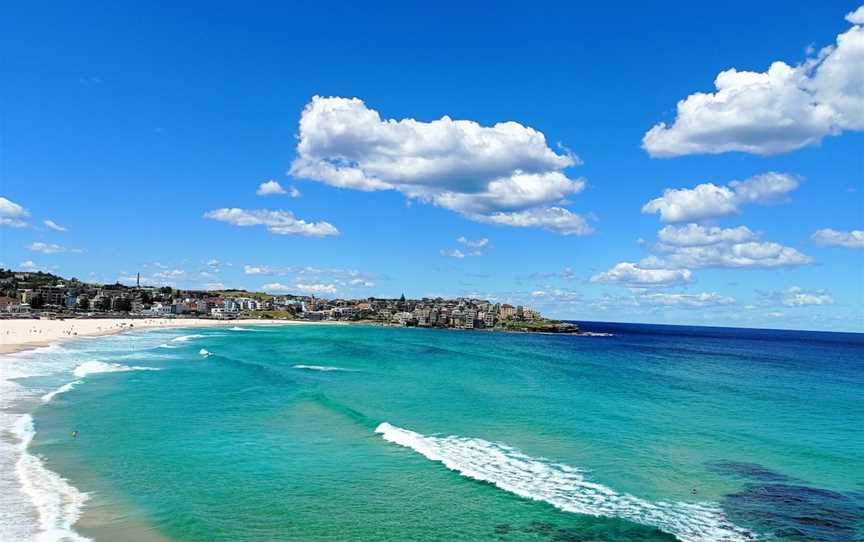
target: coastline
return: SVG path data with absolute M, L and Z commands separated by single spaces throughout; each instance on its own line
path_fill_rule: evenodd
M 133 526 L 135 532 L 118 536 L 110 518 L 103 517 L 98 510 L 85 505 L 91 496 L 71 484 L 65 477 L 49 468 L 40 455 L 29 452 L 30 443 L 36 434 L 31 411 L 52 399 L 53 393 L 27 392 L 15 379 L 46 375 L 44 364 L 37 361 L 43 354 L 68 342 L 110 336 L 132 331 L 142 331 L 158 329 L 236 327 L 294 325 L 332 325 L 338 322 L 316 322 L 277 320 L 221 320 L 182 318 L 178 319 L 117 319 L 67 319 L 63 320 L 11 319 L 0 320 L 0 468 L 2 485 L 9 483 L 12 491 L 0 499 L 4 506 L 18 513 L 14 520 L 0 522 L 0 539 L 8 536 L 19 539 L 72 540 L 80 542 L 91 542 L 96 534 L 107 539 L 164 542 L 168 540 L 148 525 L 140 524 Z M 66 368 L 71 369 L 78 361 Z
M 130 331 L 163 328 L 201 327 L 221 327 L 255 325 L 334 325 L 338 322 L 312 322 L 293 320 L 260 320 L 256 319 L 238 320 L 218 320 L 198 318 L 101 318 L 97 319 L 59 319 L 53 320 L 31 319 L 0 319 L 0 359 L 5 355 L 30 350 L 80 338 L 106 336 Z

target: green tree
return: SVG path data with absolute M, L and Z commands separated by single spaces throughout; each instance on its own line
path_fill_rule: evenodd
M 90 302 L 89 298 L 85 297 L 81 297 L 78 301 L 77 306 L 78 309 L 83 310 L 89 310 L 90 306 Z

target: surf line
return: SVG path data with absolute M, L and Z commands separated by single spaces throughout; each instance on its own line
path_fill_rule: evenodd
M 623 519 L 653 527 L 674 535 L 684 542 L 744 542 L 757 539 L 755 534 L 731 522 L 716 503 L 707 502 L 695 503 L 658 501 L 653 502 L 625 493 L 620 493 L 604 485 L 587 480 L 580 469 L 529 456 L 509 446 L 479 439 L 456 436 L 427 436 L 383 422 L 374 430 L 386 441 L 408 448 L 468 478 L 489 483 L 501 489 L 528 499 L 545 502 L 566 512 Z

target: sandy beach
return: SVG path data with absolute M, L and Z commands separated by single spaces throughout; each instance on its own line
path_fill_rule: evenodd
M 219 327 L 241 325 L 291 325 L 322 324 L 322 322 L 308 322 L 281 320 L 221 320 L 186 318 L 179 319 L 167 318 L 137 318 L 135 319 L 66 319 L 62 320 L 10 319 L 0 320 L 0 355 L 49 345 L 61 341 L 82 337 L 107 335 L 142 329 L 176 327 Z

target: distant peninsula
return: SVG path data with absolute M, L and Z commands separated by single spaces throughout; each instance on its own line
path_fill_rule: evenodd
M 184 290 L 166 286 L 85 283 L 75 278 L 67 279 L 47 272 L 22 272 L 0 269 L 0 316 L 7 318 L 133 318 L 140 317 L 179 318 L 190 317 L 223 320 L 252 319 L 354 322 L 403 327 L 494 330 L 513 332 L 595 335 L 581 332 L 577 324 L 548 318 L 529 307 L 466 297 L 447 299 L 442 297 L 413 299 L 402 296 L 395 298 L 326 299 L 310 295 L 276 295 L 239 289 L 209 290 Z

